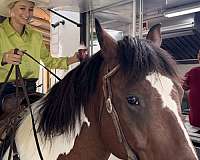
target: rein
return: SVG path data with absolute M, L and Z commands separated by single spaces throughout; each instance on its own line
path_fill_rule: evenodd
M 16 82 L 16 90 L 17 104 L 19 108 L 20 106 L 20 105 L 18 101 L 19 89 L 19 81 L 21 85 L 22 83 L 22 87 L 24 94 L 25 98 L 27 102 L 29 110 L 30 111 L 32 124 L 34 136 L 36 144 L 36 145 L 40 159 L 43 160 L 43 158 L 42 153 L 40 148 L 36 130 L 35 125 L 33 113 L 30 102 L 28 95 L 27 90 L 24 83 L 19 66 L 19 65 L 14 65 L 12 64 L 7 76 L 2 87 L 0 91 L 0 95 L 1 95 L 8 81 L 14 67 L 15 66 Z M 15 159 L 20 160 L 19 155 L 17 151 L 17 149 L 14 138 L 15 137 L 16 127 L 15 125 L 12 125 L 12 130 L 13 132 L 11 136 L 11 140 L 9 153 L 8 160 L 12 159 L 11 158 L 11 155 L 13 149 L 13 159 Z M 14 54 L 17 54 L 18 49 L 15 49 L 14 52 Z
M 53 72 L 43 65 L 33 57 L 29 54 L 26 52 L 22 51 L 22 53 L 26 55 L 37 63 L 44 68 L 56 78 L 60 81 L 62 80 L 55 74 Z
M 138 160 L 137 156 L 136 155 L 133 151 L 128 144 L 128 143 L 125 136 L 121 126 L 120 123 L 118 114 L 115 107 L 112 102 L 112 96 L 111 81 L 111 77 L 119 70 L 120 66 L 121 65 L 116 65 L 110 72 L 107 68 L 107 74 L 103 76 L 103 89 L 104 97 L 106 100 L 106 106 L 107 112 L 111 115 L 113 123 L 114 123 L 115 128 L 118 138 L 119 142 L 123 145 L 126 151 L 128 158 L 128 160 Z

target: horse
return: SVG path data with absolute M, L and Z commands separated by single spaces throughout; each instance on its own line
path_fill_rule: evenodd
M 155 44 L 153 45 L 158 45 L 156 46 L 161 47 L 162 40 L 161 33 L 161 24 L 160 23 L 153 25 L 149 30 L 149 32 L 147 34 L 146 39 L 150 40 Z
M 95 25 L 97 36 L 101 49 L 95 54 L 70 71 L 63 79 L 53 86 L 47 94 L 41 99 L 32 105 L 40 148 L 44 159 L 49 160 L 108 160 L 111 153 L 120 159 L 137 160 L 199 160 L 181 119 L 180 107 L 183 91 L 176 70 L 175 62 L 168 53 L 148 40 L 139 39 L 129 36 L 125 36 L 122 40 L 116 41 L 103 29 L 98 20 L 95 20 Z M 40 160 L 36 147 L 34 139 L 30 113 L 26 112 L 16 131 L 15 140 L 17 149 L 21 160 Z M 4 159 L 8 158 L 8 149 L 3 158 Z

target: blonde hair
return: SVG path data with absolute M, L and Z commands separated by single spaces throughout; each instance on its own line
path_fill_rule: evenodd
M 11 2 L 8 6 L 9 9 L 12 9 L 18 1 L 14 1 L 16 2 Z
M 16 3 L 20 1 L 21 0 L 17 0 L 19 1 L 11 2 L 8 6 L 8 8 L 11 9 L 15 6 Z M 32 2 L 34 5 L 35 7 L 35 2 L 29 1 Z M 26 0 L 28 1 L 30 0 Z
M 12 2 L 8 5 L 9 11 L 10 17 L 11 15 L 11 10 L 15 5 L 16 3 L 20 1 L 21 0 L 15 0 L 17 1 Z M 35 2 L 29 1 L 32 2 L 35 7 Z M 30 0 L 26 0 L 28 1 Z

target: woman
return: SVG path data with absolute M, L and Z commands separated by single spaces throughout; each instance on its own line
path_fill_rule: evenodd
M 22 75 L 25 80 L 27 85 L 28 91 L 34 92 L 36 88 L 36 82 L 39 76 L 39 65 L 32 60 L 28 57 L 23 55 L 22 51 L 25 51 L 30 54 L 37 60 L 42 60 L 46 67 L 52 68 L 67 69 L 70 64 L 80 61 L 77 57 L 77 52 L 71 57 L 53 58 L 45 46 L 43 39 L 41 34 L 33 29 L 28 24 L 33 16 L 33 12 L 34 8 L 38 1 L 34 0 L 0 0 L 0 14 L 7 17 L 1 25 L 0 23 L 0 63 L 1 61 L 0 68 L 0 88 L 5 80 L 5 79 L 12 64 L 16 65 L 20 64 L 20 67 Z M 14 85 L 15 77 L 15 73 L 13 72 L 10 77 L 9 82 L 6 86 L 3 92 L 2 97 L 0 94 L 0 109 L 1 107 L 1 102 L 4 96 L 10 93 L 15 92 L 15 83 Z M 16 48 L 18 49 L 17 54 L 14 54 L 14 49 Z

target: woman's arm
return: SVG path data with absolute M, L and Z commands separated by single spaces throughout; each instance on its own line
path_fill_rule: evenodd
M 40 53 L 41 51 L 40 56 L 40 57 L 43 62 L 48 68 L 55 69 L 68 69 L 68 66 L 74 63 L 79 62 L 79 60 L 77 56 L 78 53 L 76 53 L 71 57 L 60 57 L 58 58 L 52 57 L 50 53 L 46 47 L 44 43 L 43 42 L 41 48 Z

